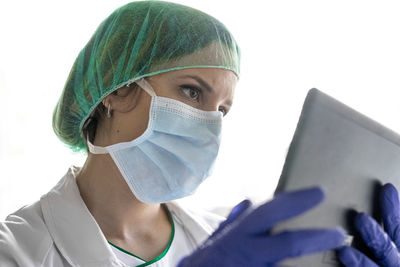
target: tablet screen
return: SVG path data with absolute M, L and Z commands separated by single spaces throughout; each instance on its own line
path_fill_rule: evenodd
M 366 212 L 379 220 L 377 205 L 377 193 L 381 184 L 390 182 L 399 188 L 400 184 L 400 136 L 374 121 L 321 92 L 316 89 L 312 89 L 307 96 L 293 139 L 290 146 L 276 192 L 288 191 L 318 185 L 324 189 L 326 197 L 324 202 L 312 210 L 293 219 L 279 224 L 273 231 L 277 232 L 288 229 L 292 229 L 316 227 L 331 227 L 342 226 L 349 234 L 348 242 L 365 252 L 366 251 L 351 224 L 352 211 Z M 325 252 L 288 261 L 283 264 L 290 266 L 340 266 L 333 252 Z

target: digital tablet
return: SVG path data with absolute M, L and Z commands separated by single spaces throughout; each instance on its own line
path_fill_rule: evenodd
M 377 195 L 382 184 L 390 182 L 400 189 L 400 136 L 394 132 L 316 89 L 311 89 L 306 98 L 295 133 L 290 146 L 279 182 L 275 193 L 299 189 L 317 185 L 324 189 L 326 196 L 325 201 L 315 208 L 293 219 L 280 223 L 272 231 L 276 233 L 283 230 L 316 227 L 331 227 L 342 226 L 349 234 L 349 243 L 366 253 L 366 250 L 352 226 L 351 218 L 353 210 L 367 212 L 379 221 L 379 213 Z M 316 267 L 341 266 L 333 251 L 328 251 L 285 261 L 284 264 L 288 266 Z

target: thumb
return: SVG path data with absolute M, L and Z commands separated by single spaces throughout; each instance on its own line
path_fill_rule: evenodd
M 357 250 L 352 247 L 344 246 L 338 250 L 338 254 L 337 254 L 342 264 L 347 267 L 379 267 L 379 266 L 366 256 L 364 254 Z
M 225 222 L 231 223 L 232 222 L 242 215 L 252 204 L 250 200 L 246 199 L 245 199 L 234 207 L 231 212 L 228 216 Z
M 251 201 L 247 199 L 241 202 L 234 207 L 228 216 L 226 220 L 221 223 L 220 224 L 218 228 L 212 235 L 213 236 L 217 235 L 219 233 L 228 225 L 229 225 L 246 212 L 252 205 Z

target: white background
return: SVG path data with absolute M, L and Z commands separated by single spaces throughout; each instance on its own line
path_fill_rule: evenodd
M 196 195 L 185 200 L 188 204 L 201 206 L 208 209 L 220 206 L 232 205 L 247 196 L 258 202 L 270 198 L 277 183 L 287 150 L 293 134 L 304 98 L 309 88 L 315 87 L 327 93 L 394 130 L 400 132 L 400 107 L 399 102 L 400 78 L 400 6 L 398 1 L 339 0 L 333 1 L 312 0 L 294 1 L 234 1 L 230 0 L 196 1 L 176 1 L 202 10 L 218 18 L 232 31 L 242 49 L 242 71 L 232 111 L 225 121 L 223 144 L 214 175 L 201 186 Z M 52 112 L 74 60 L 102 20 L 115 9 L 128 1 L 71 0 L 65 1 L 21 0 L 17 1 L 1 1 L 0 9 L 0 220 L 20 207 L 36 200 L 54 186 L 72 164 L 81 165 L 85 158 L 81 155 L 74 155 L 54 136 L 51 125 Z

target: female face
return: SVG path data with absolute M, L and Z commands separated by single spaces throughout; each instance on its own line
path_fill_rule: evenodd
M 209 111 L 220 111 L 225 115 L 229 112 L 233 99 L 234 91 L 237 81 L 237 77 L 231 70 L 212 68 L 192 68 L 163 73 L 146 78 L 155 91 L 156 95 L 174 99 L 182 102 L 200 110 Z M 151 97 L 143 90 L 138 87 L 127 95 L 123 94 L 123 88 L 119 93 L 109 95 L 103 102 L 107 108 L 109 103 L 113 112 L 113 122 L 110 130 L 113 137 L 110 143 L 126 142 L 134 139 L 140 136 L 147 128 L 149 110 Z

